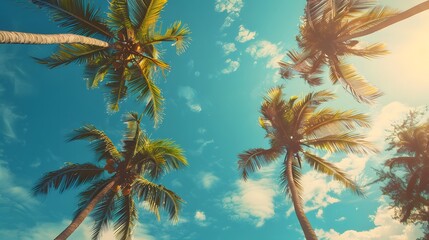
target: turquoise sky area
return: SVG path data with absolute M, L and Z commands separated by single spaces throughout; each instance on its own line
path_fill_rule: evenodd
M 363 42 L 384 42 L 391 54 L 372 60 L 353 58 L 348 59 L 368 81 L 380 88 L 385 93 L 374 106 L 357 103 L 341 86 L 326 84 L 312 89 L 300 79 L 286 80 L 279 78 L 277 62 L 285 57 L 287 50 L 296 47 L 295 40 L 305 1 L 265 0 L 175 0 L 168 3 L 161 16 L 162 25 L 167 26 L 179 19 L 190 27 L 192 42 L 185 53 L 178 56 L 169 44 L 163 45 L 164 58 L 172 67 L 165 77 L 159 76 L 157 80 L 165 98 L 164 121 L 155 130 L 150 119 L 145 120 L 144 127 L 151 138 L 171 138 L 183 148 L 190 164 L 187 168 L 166 175 L 159 182 L 178 193 L 185 201 L 178 224 L 172 225 L 164 214 L 160 222 L 140 204 L 139 209 L 139 224 L 135 227 L 134 240 L 262 240 L 292 240 L 304 238 L 291 204 L 278 184 L 280 166 L 273 164 L 252 175 L 247 182 L 241 181 L 237 169 L 238 154 L 250 148 L 269 146 L 258 123 L 259 109 L 263 97 L 269 88 L 282 84 L 287 98 L 292 95 L 302 96 L 310 91 L 329 89 L 336 92 L 338 98 L 330 106 L 340 109 L 351 109 L 370 114 L 373 128 L 366 130 L 368 138 L 382 150 L 387 148 L 383 141 L 392 122 L 400 120 L 409 109 L 428 105 L 428 99 L 429 12 L 423 13 L 362 39 Z M 120 113 L 107 113 L 103 87 L 89 91 L 83 78 L 83 66 L 72 64 L 51 70 L 35 62 L 31 57 L 47 57 L 56 46 L 28 45 L 0 45 L 0 239 L 44 240 L 53 238 L 67 226 L 76 207 L 78 189 L 60 194 L 54 191 L 46 196 L 32 196 L 31 186 L 46 172 L 58 169 L 69 162 L 82 163 L 94 160 L 94 156 L 86 142 L 66 142 L 66 137 L 72 130 L 89 123 L 104 131 L 119 145 L 124 127 L 120 116 L 129 111 L 140 111 L 144 108 L 130 97 L 121 105 Z M 388 200 L 382 197 L 378 184 L 367 187 L 365 199 L 354 195 L 329 178 L 319 174 L 304 165 L 303 176 L 305 211 L 320 239 L 363 239 L 392 240 L 415 239 L 423 234 L 418 226 L 405 226 L 390 217 L 393 212 L 388 207 Z M 0 10 L 0 30 L 42 33 L 62 33 L 66 31 L 49 20 L 47 13 L 26 1 L 3 0 Z M 384 151 L 370 156 L 338 155 L 327 156 L 362 185 L 374 179 L 374 168 L 379 167 L 392 153 Z M 91 219 L 87 219 L 69 239 L 90 239 Z M 423 0 L 382 0 L 379 4 L 385 4 L 403 10 Z M 93 0 L 104 12 L 107 7 L 107 0 Z M 102 239 L 113 239 L 112 231 L 107 231 Z

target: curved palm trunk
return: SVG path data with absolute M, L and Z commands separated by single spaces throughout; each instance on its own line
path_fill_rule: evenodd
M 317 240 L 317 237 L 312 227 L 305 214 L 301 200 L 298 193 L 298 190 L 294 182 L 292 172 L 293 154 L 289 154 L 286 156 L 287 172 L 287 179 L 290 192 L 296 215 L 300 223 L 302 229 L 307 240 Z
M 73 43 L 77 43 L 97 46 L 104 47 L 109 47 L 109 43 L 104 41 L 93 38 L 83 36 L 74 34 L 38 34 L 18 32 L 6 31 L 0 31 L 0 44 L 50 44 Z
M 70 223 L 68 227 L 59 234 L 55 239 L 56 240 L 62 240 L 66 239 L 73 233 L 89 214 L 94 208 L 97 204 L 105 195 L 116 183 L 116 179 L 114 179 L 99 192 L 88 204 L 86 208 L 79 213 L 74 220 Z
M 413 7 L 396 15 L 391 17 L 380 23 L 372 27 L 360 32 L 347 36 L 343 37 L 337 40 L 340 42 L 346 41 L 351 39 L 360 37 L 365 36 L 380 30 L 398 22 L 406 19 L 419 13 L 429 9 L 429 0 L 428 0 Z

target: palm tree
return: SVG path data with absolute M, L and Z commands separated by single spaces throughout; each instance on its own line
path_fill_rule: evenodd
M 261 109 L 260 125 L 267 132 L 266 137 L 270 142 L 270 149 L 256 148 L 248 150 L 239 155 L 238 167 L 244 180 L 248 178 L 249 172 L 253 172 L 268 164 L 272 163 L 281 156 L 285 154 L 280 177 L 282 186 L 291 199 L 297 216 L 306 238 L 310 240 L 317 239 L 315 233 L 306 217 L 303 209 L 302 194 L 304 187 L 301 183 L 301 165 L 303 159 L 317 171 L 331 176 L 358 195 L 363 195 L 362 189 L 341 170 L 333 164 L 310 150 L 313 149 L 331 152 L 364 153 L 376 151 L 367 141 L 363 140 L 363 136 L 351 132 L 358 126 L 369 127 L 368 119 L 366 115 L 356 113 L 352 111 L 335 111 L 329 108 L 318 110 L 319 105 L 336 97 L 331 92 L 321 91 L 307 94 L 304 98 L 291 97 L 289 101 L 284 100 L 281 86 L 270 89 L 262 104 Z
M 395 149 L 398 156 L 388 159 L 384 164 L 389 168 L 388 172 L 382 171 L 378 171 L 379 178 L 375 182 L 383 181 L 388 183 L 381 187 L 383 194 L 388 195 L 393 201 L 393 206 L 398 209 L 396 218 L 403 222 L 425 222 L 429 224 L 429 187 L 429 122 L 418 123 L 415 118 L 416 112 L 411 112 L 403 124 L 398 125 L 394 125 L 394 130 L 389 138 L 389 149 Z
M 178 53 L 182 53 L 187 48 L 189 29 L 179 21 L 173 24 L 163 32 L 159 26 L 158 21 L 161 12 L 168 0 L 111 0 L 106 18 L 100 17 L 100 9 L 95 8 L 85 0 L 32 0 L 38 7 L 48 10 L 52 20 L 58 23 L 60 27 L 66 28 L 73 34 L 40 34 L 0 31 L 0 43 L 45 44 L 60 44 L 57 51 L 49 57 L 37 60 L 51 68 L 74 63 L 85 64 L 84 77 L 87 81 L 89 88 L 96 88 L 105 78 L 109 78 L 105 85 L 109 89 L 108 108 L 112 111 L 118 111 L 120 101 L 124 99 L 129 92 L 136 95 L 138 101 L 147 101 L 144 112 L 155 119 L 155 124 L 161 120 L 163 98 L 160 90 L 154 82 L 154 73 L 159 69 L 163 72 L 169 68 L 168 64 L 160 59 L 158 47 L 161 42 L 173 42 Z
M 169 214 L 170 220 L 177 221 L 182 199 L 172 191 L 163 186 L 152 182 L 171 170 L 175 170 L 187 165 L 182 149 L 169 139 L 151 140 L 144 133 L 140 127 L 141 118 L 135 113 L 128 113 L 124 119 L 127 126 L 123 141 L 122 149 L 120 152 L 105 133 L 91 125 L 87 125 L 74 131 L 69 140 L 88 140 L 96 155 L 101 167 L 90 163 L 80 164 L 70 164 L 58 170 L 50 172 L 44 175 L 33 188 L 35 194 L 47 194 L 50 189 L 56 189 L 61 192 L 87 183 L 91 184 L 80 195 L 80 199 L 74 219 L 66 229 L 54 239 L 65 239 L 70 236 L 90 213 L 94 222 L 92 239 L 98 239 L 109 222 L 114 221 L 114 226 L 117 238 L 122 240 L 129 239 L 138 217 L 134 200 L 143 201 L 149 206 L 149 210 L 160 219 L 159 208 L 164 208 Z
M 361 76 L 357 73 L 354 67 L 344 61 L 344 57 L 351 55 L 368 58 L 376 57 L 387 53 L 383 44 L 378 43 L 367 45 L 361 44 L 357 38 L 370 34 L 421 12 L 429 9 L 429 0 L 400 13 L 389 8 L 375 5 L 376 0 L 323 0 L 319 1 L 308 1 L 300 28 L 300 34 L 296 37 L 300 51 L 288 51 L 289 62 L 280 62 L 282 77 L 289 79 L 298 74 L 311 85 L 320 85 L 322 81 L 321 75 L 324 66 L 329 66 L 330 78 L 333 84 L 339 83 L 360 102 L 372 103 L 382 94 L 377 88 L 371 85 Z

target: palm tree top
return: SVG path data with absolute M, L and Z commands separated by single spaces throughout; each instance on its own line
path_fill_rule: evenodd
M 156 125 L 162 118 L 162 108 L 163 98 L 160 90 L 155 83 L 155 73 L 161 71 L 163 76 L 170 66 L 161 59 L 159 45 L 164 42 L 172 42 L 178 54 L 183 53 L 186 49 L 190 40 L 188 36 L 190 32 L 189 28 L 178 20 L 164 31 L 159 23 L 160 15 L 168 0 L 110 0 L 106 18 L 102 17 L 100 9 L 93 6 L 86 0 L 35 0 L 31 2 L 48 11 L 52 20 L 72 33 L 100 39 L 106 41 L 107 45 L 95 45 L 75 43 L 69 43 L 61 44 L 56 52 L 49 57 L 41 59 L 37 58 L 38 62 L 52 68 L 73 63 L 85 64 L 84 77 L 87 81 L 89 88 L 97 88 L 104 79 L 109 79 L 104 83 L 108 90 L 107 98 L 109 111 L 118 111 L 120 102 L 126 98 L 129 93 L 137 96 L 137 100 L 145 102 L 144 113 L 153 118 Z

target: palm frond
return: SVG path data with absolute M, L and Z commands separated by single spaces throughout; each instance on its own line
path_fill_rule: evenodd
M 298 198 L 301 200 L 296 204 L 301 204 L 302 206 L 303 198 L 303 192 L 302 177 L 301 168 L 298 163 L 297 159 L 294 158 L 292 164 L 292 176 L 296 190 L 297 188 Z M 282 170 L 280 176 L 280 185 L 283 190 L 288 197 L 291 198 L 291 194 L 290 185 L 287 176 L 287 163 L 285 162 L 282 167 Z
M 120 160 L 121 155 L 111 140 L 103 131 L 99 130 L 93 125 L 87 125 L 75 130 L 69 137 L 68 141 L 83 140 L 88 140 L 90 143 L 90 145 L 97 155 L 98 160 L 106 159 L 105 160 L 109 159 Z
M 378 24 L 379 24 L 389 18 L 396 15 L 398 11 L 385 6 L 376 6 L 374 7 L 368 11 L 363 13 L 347 22 L 347 28 L 346 33 L 347 31 L 348 35 L 354 34 L 365 30 L 370 28 Z
M 137 172 L 141 174 L 143 170 L 148 173 L 154 179 L 159 178 L 162 174 L 170 171 L 175 170 L 188 165 L 186 158 L 183 153 L 183 150 L 176 144 L 172 141 L 168 139 L 161 140 L 148 140 L 143 144 L 138 147 L 137 152 L 133 160 L 133 164 L 138 168 Z
M 278 158 L 281 153 L 281 150 L 276 148 L 265 149 L 260 148 L 251 149 L 246 151 L 238 156 L 239 157 L 238 164 L 238 168 L 241 173 L 242 180 L 247 180 L 248 178 L 249 172 L 254 172 L 259 169 L 263 166 L 268 164 L 272 162 Z
M 391 169 L 395 167 L 396 166 L 404 166 L 406 167 L 415 165 L 417 163 L 417 159 L 414 157 L 402 156 L 404 157 L 397 157 L 389 159 L 385 162 L 385 166 L 390 167 Z
M 177 195 L 172 191 L 164 187 L 164 186 L 153 183 L 141 177 L 137 178 L 133 184 L 133 191 L 136 195 L 140 201 L 144 201 L 149 205 L 149 210 L 157 216 L 158 220 L 160 220 L 159 207 L 164 208 L 168 213 L 170 218 L 173 222 L 177 222 L 181 205 L 184 201 Z
M 131 194 L 125 196 L 123 195 L 119 197 L 117 204 L 115 215 L 116 217 L 114 226 L 116 238 L 122 240 L 127 240 L 131 239 L 132 232 L 138 217 L 135 204 Z
M 143 60 L 137 65 L 135 70 L 129 82 L 130 90 L 133 93 L 138 94 L 137 100 L 141 101 L 146 100 L 146 106 L 144 110 L 144 114 L 146 114 L 150 117 L 154 119 L 155 125 L 156 125 L 162 121 L 162 114 L 163 110 L 162 106 L 164 99 L 161 94 L 161 90 L 157 86 L 151 76 L 150 70 L 151 66 L 146 66 L 151 62 L 148 60 Z
M 64 167 L 58 170 L 46 173 L 36 184 L 33 188 L 33 193 L 37 195 L 38 194 L 47 194 L 50 188 L 58 189 L 61 193 L 66 190 L 86 183 L 94 180 L 101 176 L 104 170 L 103 168 L 100 168 L 92 164 L 87 163 L 85 164 L 71 164 Z
M 108 73 L 110 68 L 111 68 L 112 60 L 105 60 L 107 61 L 100 64 L 86 64 L 84 74 L 84 79 L 86 80 L 88 88 L 93 89 L 98 87 L 100 82 L 102 82 Z
M 104 85 L 109 89 L 110 89 L 106 96 L 108 103 L 108 109 L 113 112 L 115 112 L 119 111 L 119 105 L 122 100 L 125 99 L 127 95 L 127 90 L 126 81 L 130 76 L 126 73 L 128 72 L 127 68 L 123 67 L 113 71 L 109 71 L 108 75 L 109 77 L 109 81 Z
M 138 147 L 146 140 L 146 138 L 140 126 L 142 116 L 135 112 L 130 112 L 125 114 L 122 121 L 126 124 L 126 128 L 123 140 L 123 153 L 127 161 L 131 161 L 134 157 L 137 152 Z
M 292 108 L 293 116 L 293 122 L 291 123 L 294 129 L 298 129 L 302 127 L 305 123 L 309 117 L 313 116 L 314 112 L 319 105 L 335 98 L 335 95 L 329 91 L 323 90 L 321 91 L 315 92 L 307 94 L 304 98 L 302 98 L 295 103 Z
M 60 27 L 64 27 L 69 29 L 73 33 L 89 36 L 92 36 L 96 34 L 99 34 L 108 38 L 112 38 L 113 36 L 110 32 L 108 28 L 99 14 L 100 10 L 92 7 L 87 1 L 83 0 L 32 0 L 31 2 L 35 4 L 40 7 L 47 9 L 49 12 L 52 20 L 59 23 Z
M 377 88 L 369 84 L 364 78 L 357 74 L 356 70 L 352 65 L 343 63 L 339 61 L 336 57 L 332 60 L 331 71 L 331 79 L 334 83 L 340 81 L 345 89 L 351 93 L 358 101 L 370 104 L 374 103 L 375 99 L 381 96 L 382 94 Z
M 370 124 L 369 117 L 364 114 L 360 114 L 350 110 L 346 111 L 334 111 L 331 109 L 322 109 L 322 110 L 315 112 L 306 122 L 303 127 L 302 132 L 305 135 L 311 137 L 316 137 L 336 133 L 346 130 L 354 130 L 357 126 L 369 128 Z
M 177 55 L 178 54 L 180 54 L 184 52 L 188 46 L 190 38 L 187 36 L 190 34 L 190 30 L 187 25 L 182 26 L 182 24 L 179 20 L 172 25 L 172 26 L 167 29 L 165 33 L 161 34 L 162 33 L 156 33 L 152 36 L 151 37 L 146 44 L 156 44 L 164 42 L 174 42 L 173 44 L 176 48 Z
M 326 174 L 333 177 L 333 178 L 341 183 L 347 188 L 353 191 L 355 194 L 360 195 L 364 195 L 363 190 L 363 189 L 347 176 L 347 174 L 333 164 L 320 157 L 317 156 L 309 152 L 305 151 L 301 152 L 303 153 L 305 159 L 310 165 L 312 167 L 317 171 L 321 173 Z
M 109 191 L 105 196 L 96 206 L 93 210 L 91 214 L 91 217 L 94 221 L 94 223 L 92 231 L 92 239 L 94 240 L 101 239 L 102 232 L 107 228 L 108 222 L 112 220 L 114 215 L 115 205 L 115 199 L 116 201 L 118 194 L 114 191 Z
M 325 150 L 331 152 L 338 152 L 342 151 L 348 153 L 363 154 L 374 153 L 378 152 L 372 145 L 369 141 L 364 140 L 364 136 L 356 134 L 346 133 L 342 134 L 334 134 L 330 135 L 312 139 L 307 139 L 303 140 L 303 144 L 309 145 L 318 149 Z
M 105 47 L 101 47 L 92 45 L 76 44 L 61 44 L 56 52 L 49 57 L 45 58 L 35 58 L 38 63 L 47 65 L 50 68 L 54 68 L 63 65 L 67 65 L 71 63 L 75 62 L 79 64 L 89 64 L 101 58 L 107 58 L 107 52 Z
M 137 29 L 137 27 L 143 20 L 145 18 L 148 7 L 150 5 L 151 1 L 152 0 L 128 0 L 130 11 L 130 17 L 134 25 Z
M 128 1 L 126 0 L 111 0 L 109 6 L 108 19 L 108 23 L 111 29 L 117 32 L 125 28 L 128 32 L 131 31 L 133 32 L 133 26 L 131 20 L 129 16 L 129 10 Z
M 168 0 L 151 0 L 149 5 L 147 6 L 146 11 L 144 15 L 144 18 L 138 23 L 137 28 L 137 37 L 138 39 L 142 39 L 147 38 L 149 30 L 152 30 L 157 22 L 159 17 L 162 10 L 165 6 Z
M 346 54 L 363 57 L 368 59 L 377 57 L 383 55 L 387 54 L 390 52 L 389 51 L 385 49 L 385 45 L 381 43 L 376 43 L 374 44 L 373 44 L 359 48 L 352 47 L 348 49 L 347 48 Z

